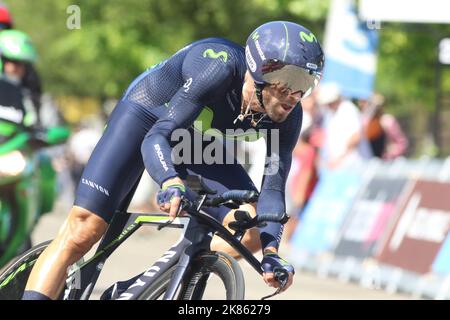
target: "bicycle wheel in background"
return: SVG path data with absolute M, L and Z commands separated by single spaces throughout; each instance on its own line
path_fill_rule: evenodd
M 0 300 L 19 300 L 22 298 L 25 287 L 33 267 L 39 257 L 48 246 L 52 240 L 48 240 L 37 245 L 22 254 L 18 256 L 0 271 Z M 75 272 L 72 276 L 67 278 L 63 291 L 62 291 L 58 300 L 73 300 L 76 295 L 77 286 L 76 288 L 79 273 Z M 74 268 L 83 263 L 84 259 L 82 257 L 78 262 L 74 264 L 69 268 L 69 272 Z
M 37 245 L 20 255 L 13 260 L 0 271 L 0 300 L 21 300 L 28 278 L 35 263 L 40 255 L 47 247 L 52 240 L 47 241 Z
M 210 252 L 201 255 L 193 261 L 184 279 L 176 299 L 183 300 L 218 299 L 221 300 L 243 300 L 245 295 L 245 284 L 242 271 L 236 260 L 227 254 L 220 252 Z M 163 297 L 176 266 L 175 265 L 163 274 L 144 292 L 136 299 L 140 300 L 155 300 Z M 207 289 L 213 286 L 212 281 L 221 283 L 223 286 L 223 290 L 219 290 L 215 282 L 213 291 Z M 225 293 L 221 296 L 218 291 Z

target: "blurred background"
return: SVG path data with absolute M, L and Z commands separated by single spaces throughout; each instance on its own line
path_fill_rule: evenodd
M 3 263 L 35 241 L 51 238 L 45 226 L 65 218 L 83 168 L 102 132 L 106 119 L 131 81 L 145 70 L 165 59 L 190 42 L 207 37 L 223 37 L 244 45 L 249 33 L 257 26 L 270 20 L 288 20 L 299 23 L 312 30 L 325 50 L 325 70 L 321 84 L 303 104 L 304 116 L 301 136 L 295 150 L 286 192 L 288 213 L 293 217 L 285 229 L 283 249 L 288 259 L 308 274 L 354 282 L 362 287 L 389 293 L 404 293 L 413 298 L 446 299 L 450 298 L 450 189 L 450 3 L 444 0 L 320 0 L 248 0 L 244 1 L 154 0 L 57 0 L 3 0 L 0 21 L 2 29 L 17 29 L 28 35 L 37 55 L 25 61 L 27 72 L 21 83 L 25 114 L 35 114 L 28 127 L 69 129 L 71 135 L 48 144 L 42 149 L 33 148 L 26 161 L 35 162 L 39 172 L 49 172 L 31 180 L 19 169 L 8 175 L 20 177 L 13 181 L 0 169 L 0 191 L 0 238 Z M 264 145 L 260 142 L 241 144 L 244 166 L 258 186 L 262 175 Z M 155 183 L 145 174 L 132 205 L 135 211 L 154 210 Z M 44 183 L 31 187 L 36 178 L 56 188 L 53 198 L 31 204 L 17 197 L 34 193 L 32 188 L 45 189 Z M 19 210 L 30 222 L 10 249 L 14 223 L 8 214 Z M 0 164 L 19 163 L 10 154 L 11 148 L 1 149 L 10 139 L 0 141 Z M 339 288 L 334 296 L 316 294 L 313 298 L 353 298 L 339 295 Z M 0 135 L 14 136 L 0 122 Z M 52 204 L 39 210 L 32 209 L 46 201 Z M 9 58 L 3 50 L 4 75 Z M 307 294 L 297 293 L 289 298 L 307 298 Z M 355 292 L 355 300 L 364 297 Z

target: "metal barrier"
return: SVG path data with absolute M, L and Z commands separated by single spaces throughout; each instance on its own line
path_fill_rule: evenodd
M 364 287 L 385 290 L 390 293 L 400 292 L 410 294 L 416 298 L 439 299 L 450 299 L 450 157 L 446 159 L 423 158 L 416 160 L 399 159 L 390 163 L 376 160 L 337 171 L 325 172 L 321 177 L 318 185 L 303 214 L 303 218 L 293 236 L 290 259 L 298 268 L 315 273 L 321 277 L 335 276 L 342 281 L 357 283 Z

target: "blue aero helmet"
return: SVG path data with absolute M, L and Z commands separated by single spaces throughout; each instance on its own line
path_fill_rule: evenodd
M 324 55 L 320 43 L 311 31 L 304 27 L 298 24 L 286 21 L 271 21 L 260 26 L 251 33 L 247 40 L 245 50 L 247 67 L 255 83 L 258 98 L 262 103 L 262 98 L 261 91 L 266 84 L 270 84 L 279 83 L 285 86 L 293 92 L 301 92 L 303 98 L 309 95 L 318 84 L 321 78 L 324 64 Z

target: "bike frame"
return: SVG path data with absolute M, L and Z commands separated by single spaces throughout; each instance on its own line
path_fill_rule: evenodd
M 200 209 L 200 204 L 196 210 L 188 210 L 189 216 L 177 217 L 171 224 L 167 224 L 169 217 L 164 214 L 140 214 L 123 211 L 116 212 L 105 235 L 99 245 L 94 256 L 74 269 L 68 276 L 69 282 L 75 282 L 75 286 L 66 290 L 65 298 L 70 294 L 72 289 L 76 289 L 73 299 L 87 300 L 90 296 L 106 260 L 116 249 L 144 224 L 184 229 L 180 239 L 153 264 L 147 271 L 143 272 L 133 285 L 120 295 L 119 300 L 129 300 L 134 298 L 144 291 L 162 274 L 170 268 L 177 265 L 163 299 L 170 300 L 174 299 L 177 291 L 190 264 L 197 255 L 210 249 L 210 242 L 215 232 L 242 255 L 245 260 L 261 275 L 263 271 L 260 263 L 246 247 L 218 221 Z M 126 199 L 125 203 L 127 207 L 131 199 Z M 130 195 L 134 194 L 135 186 Z

